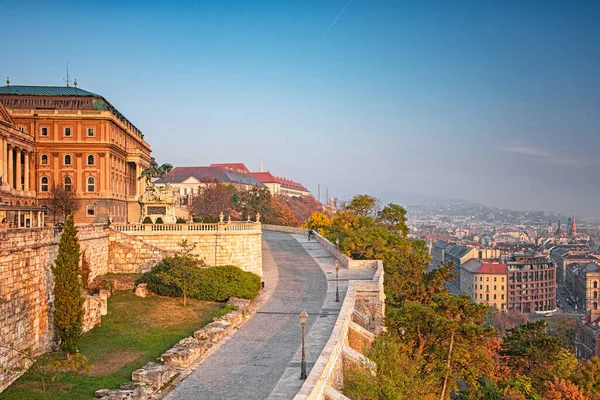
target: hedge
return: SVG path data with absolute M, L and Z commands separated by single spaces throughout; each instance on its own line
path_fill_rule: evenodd
M 197 283 L 188 289 L 188 296 L 198 300 L 222 302 L 227 300 L 231 297 L 235 297 L 249 299 L 253 299 L 258 293 L 261 287 L 261 280 L 259 276 L 253 273 L 244 271 L 237 267 L 232 265 L 226 265 L 206 268 L 198 268 L 197 273 Z M 142 275 L 136 283 L 148 283 L 147 288 L 158 295 L 176 297 L 182 297 L 181 290 L 174 286 L 164 284 L 157 275 L 164 272 L 168 273 L 172 267 L 175 259 L 171 257 L 167 257 L 160 262 L 148 272 Z

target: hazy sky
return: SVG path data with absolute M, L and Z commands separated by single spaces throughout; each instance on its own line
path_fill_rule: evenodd
M 158 161 L 182 166 L 241 161 L 254 171 L 263 159 L 265 170 L 300 181 L 316 195 L 318 182 L 334 196 L 346 198 L 356 193 L 371 193 L 387 201 L 402 200 L 407 193 L 466 199 L 490 205 L 521 209 L 540 209 L 600 216 L 600 1 L 507 0 L 483 1 L 274 0 L 270 1 L 155 1 L 35 2 L 0 0 L 4 32 L 0 45 L 0 73 L 16 85 L 63 85 L 66 58 L 70 59 L 70 72 L 81 88 L 103 95 L 143 131 Z

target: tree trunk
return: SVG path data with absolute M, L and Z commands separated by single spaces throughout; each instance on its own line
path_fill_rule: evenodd
M 451 355 L 453 347 L 454 337 L 454 332 L 452 332 L 451 337 L 451 339 L 449 347 L 447 363 L 447 370 L 442 389 L 440 400 L 443 400 L 444 398 L 445 393 L 449 377 L 450 371 L 451 359 Z

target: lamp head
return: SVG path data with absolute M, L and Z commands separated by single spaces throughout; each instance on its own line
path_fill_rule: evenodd
M 299 316 L 300 323 L 304 326 L 306 323 L 308 315 L 306 311 L 304 309 L 301 314 Z
M 340 269 L 339 262 L 340 261 L 336 260 L 335 263 L 336 270 L 339 270 Z
M 337 246 L 338 244 L 339 246 L 339 237 L 336 237 L 335 241 Z

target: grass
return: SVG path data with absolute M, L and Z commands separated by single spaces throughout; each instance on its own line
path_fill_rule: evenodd
M 94 368 L 90 371 L 82 372 L 64 372 L 52 379 L 51 364 L 61 356 L 52 352 L 40 358 L 38 362 L 45 375 L 48 399 L 91 399 L 96 390 L 106 388 L 117 388 L 120 384 L 130 381 L 132 372 L 150 361 L 156 361 L 158 357 L 177 342 L 211 321 L 212 317 L 224 306 L 220 303 L 216 303 L 188 300 L 188 306 L 184 308 L 179 298 L 152 296 L 144 298 L 138 297 L 129 291 L 115 291 L 108 304 L 108 315 L 102 318 L 102 326 L 95 328 L 81 337 L 80 351 Z M 24 400 L 43 399 L 41 380 L 32 368 L 0 395 L 1 400 Z

